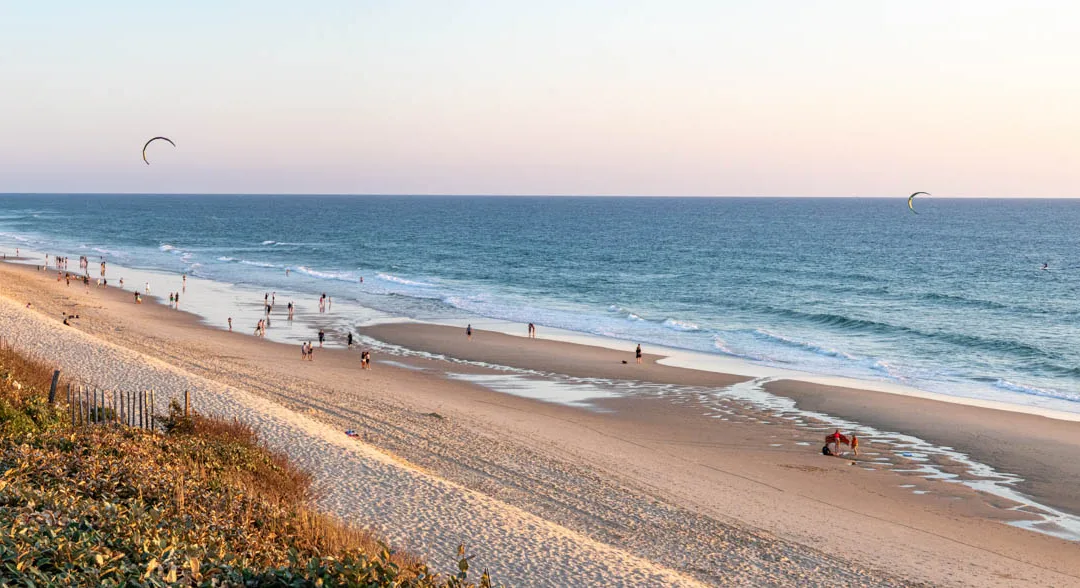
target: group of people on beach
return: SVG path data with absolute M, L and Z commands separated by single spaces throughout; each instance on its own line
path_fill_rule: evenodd
M 332 299 L 326 293 L 322 293 L 322 294 L 319 300 L 319 312 L 322 313 L 329 311 L 331 307 L 332 303 Z
M 842 453 L 840 446 L 845 445 L 849 446 L 854 455 L 858 456 L 859 441 L 854 432 L 849 436 L 843 435 L 837 428 L 833 433 L 826 436 L 825 443 L 822 449 L 822 454 L 828 456 L 840 456 Z
M 301 349 L 302 353 L 302 360 L 313 361 L 314 349 L 312 343 L 309 341 L 305 341 L 307 342 L 302 343 Z

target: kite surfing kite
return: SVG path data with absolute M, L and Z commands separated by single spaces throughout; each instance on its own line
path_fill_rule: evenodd
M 917 192 L 910 195 L 907 202 L 909 208 L 913 213 L 918 214 L 916 210 L 915 210 L 913 206 L 913 202 L 916 196 L 920 194 L 924 194 L 930 197 L 930 194 L 926 192 Z
M 162 140 L 166 141 L 175 147 L 175 143 L 170 139 L 166 137 L 159 136 L 152 138 L 146 142 L 143 148 L 142 153 L 143 158 L 147 165 L 149 165 L 146 154 L 147 147 L 153 142 L 157 140 Z

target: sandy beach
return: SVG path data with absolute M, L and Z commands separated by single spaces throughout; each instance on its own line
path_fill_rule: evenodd
M 318 349 L 313 362 L 301 362 L 298 347 L 206 327 L 195 316 L 151 302 L 133 305 L 130 293 L 108 288 L 67 287 L 50 273 L 5 263 L 0 266 L 0 327 L 4 336 L 88 383 L 110 387 L 136 386 L 176 392 L 194 388 L 196 408 L 252 422 L 271 446 L 284 450 L 315 475 L 321 507 L 344 518 L 372 524 L 397 545 L 409 548 L 445 569 L 458 541 L 474 547 L 476 563 L 509 585 L 838 585 L 1080 585 L 1078 544 L 1053 535 L 1052 509 L 1077 515 L 1075 454 L 1080 444 L 1080 424 L 898 396 L 783 381 L 770 382 L 664 366 L 651 354 L 638 366 L 632 353 L 479 331 L 468 342 L 459 328 L 413 324 L 380 325 L 361 332 L 377 341 L 374 370 L 360 371 L 358 350 Z M 867 435 L 858 459 L 826 458 L 819 451 L 828 423 L 752 401 L 768 391 L 799 409 L 826 413 L 881 432 Z M 979 489 L 976 481 L 994 482 L 994 473 L 974 471 L 965 458 L 1015 477 L 1014 487 L 1043 510 Z M 538 401 L 535 391 L 553 385 L 592 390 L 577 402 Z M 889 432 L 910 435 L 953 451 L 906 449 Z M 80 314 L 72 327 L 61 325 L 61 312 Z M 953 478 L 925 476 L 926 464 Z M 362 441 L 345 437 L 344 429 L 360 430 Z M 418 353 L 389 355 L 395 345 Z M 1037 533 L 1022 526 L 1041 525 L 1052 533 Z M 514 384 L 526 393 L 498 391 Z

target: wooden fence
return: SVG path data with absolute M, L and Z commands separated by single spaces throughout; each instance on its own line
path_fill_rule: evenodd
M 70 420 L 73 426 L 81 426 L 101 424 L 115 424 L 151 430 L 158 430 L 158 417 L 168 415 L 158 413 L 157 394 L 155 390 L 127 391 L 110 390 L 77 384 L 67 384 L 67 397 Z M 183 409 L 185 418 L 190 414 L 190 392 L 185 390 Z M 50 398 L 54 398 L 54 393 L 50 392 Z M 54 383 L 57 378 L 54 374 Z

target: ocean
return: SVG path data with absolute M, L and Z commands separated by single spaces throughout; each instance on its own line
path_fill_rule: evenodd
M 100 258 L 119 266 L 179 274 L 245 288 L 331 295 L 336 304 L 425 321 L 504 320 L 579 333 L 742 360 L 750 364 L 898 384 L 927 391 L 1080 411 L 1080 200 L 921 199 L 912 215 L 904 198 L 689 198 L 181 195 L 0 195 L 0 247 L 10 255 L 15 247 L 72 257 L 90 256 L 93 271 Z

